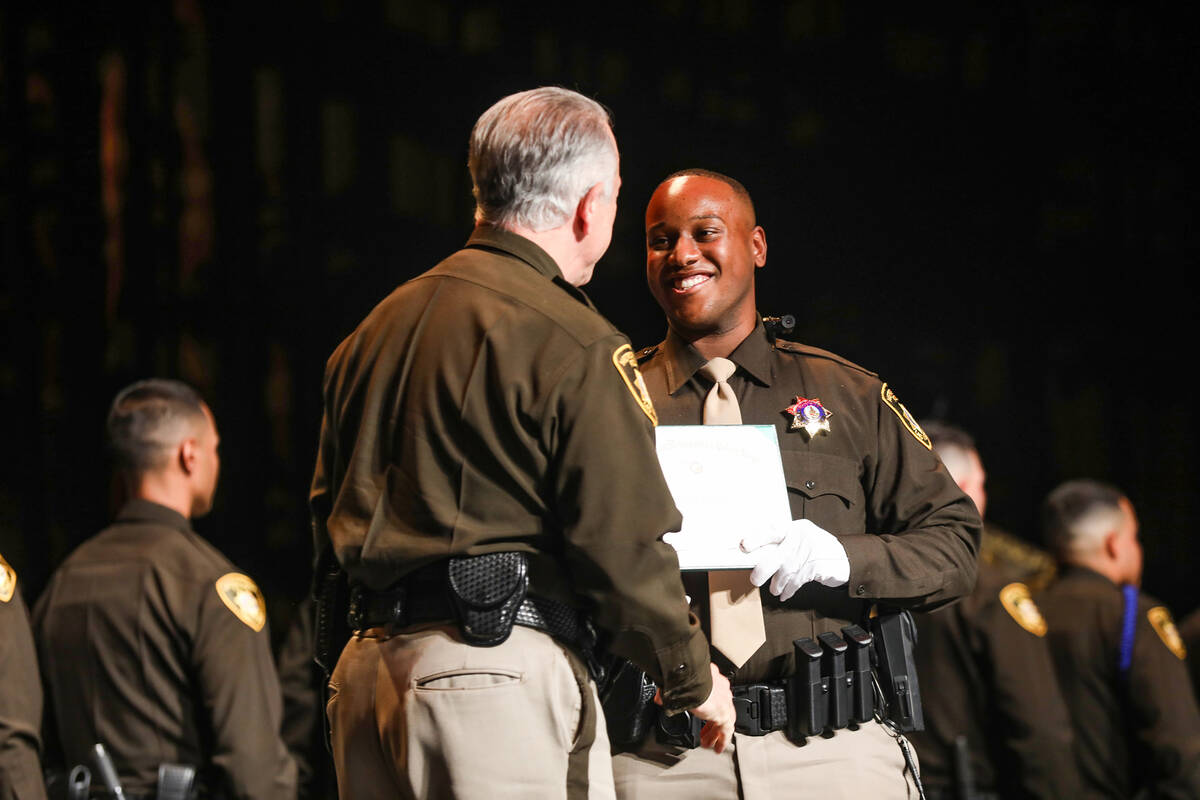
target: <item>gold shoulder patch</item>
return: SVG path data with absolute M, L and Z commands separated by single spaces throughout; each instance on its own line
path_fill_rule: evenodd
M 266 621 L 265 603 L 259 589 L 252 579 L 241 573 L 227 573 L 219 578 L 215 584 L 216 591 L 227 608 L 241 621 L 256 632 L 261 631 Z
M 911 434 L 926 448 L 932 451 L 932 445 L 931 441 L 912 415 L 898 399 L 894 392 L 884 383 L 881 388 L 881 397 L 883 401 L 898 417 Z
M 1047 631 L 1047 625 L 1036 604 L 1033 600 L 1029 589 L 1025 584 L 1018 582 L 1007 584 L 1000 592 L 999 597 L 1004 608 L 1022 628 L 1038 637 L 1044 637 Z
M 643 411 L 656 427 L 658 423 L 657 416 L 647 388 L 643 378 L 637 366 L 637 359 L 630 344 L 623 344 L 613 353 L 612 360 L 626 386 Z
M 17 575 L 10 565 L 0 555 L 0 602 L 7 603 L 11 600 L 15 593 L 17 582 Z
M 1170 651 L 1181 660 L 1186 659 L 1187 653 L 1186 648 L 1168 609 L 1161 606 L 1150 609 L 1147 613 L 1148 619 L 1157 634 Z

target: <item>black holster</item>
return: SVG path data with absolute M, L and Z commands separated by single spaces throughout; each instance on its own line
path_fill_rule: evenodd
M 314 577 L 313 594 L 315 601 L 315 613 L 314 660 L 324 673 L 327 684 L 352 631 L 347 623 L 350 589 L 347 576 L 334 554 L 332 546 L 326 546 L 318 557 Z
M 886 717 L 902 732 L 920 731 L 924 729 L 923 712 L 915 659 L 917 632 L 911 613 L 907 610 L 881 609 L 871 621 L 874 644 L 875 668 L 883 698 Z

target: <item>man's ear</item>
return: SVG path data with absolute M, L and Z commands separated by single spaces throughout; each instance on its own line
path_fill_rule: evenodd
M 590 232 L 594 222 L 598 206 L 604 196 L 604 186 L 602 182 L 592 185 L 577 204 L 574 223 L 575 239 L 580 241 Z
M 767 243 L 764 229 L 760 226 L 755 226 L 752 232 L 751 243 L 755 267 L 760 268 L 765 266 L 767 254 Z
M 1104 549 L 1107 556 L 1110 560 L 1118 560 L 1120 553 L 1119 537 L 1117 531 L 1109 531 L 1104 538 Z
M 181 470 L 186 474 L 191 474 L 194 469 L 197 456 L 197 445 L 195 437 L 187 437 L 180 443 L 177 454 Z

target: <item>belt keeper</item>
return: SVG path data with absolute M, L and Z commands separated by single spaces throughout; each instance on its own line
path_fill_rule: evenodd
M 870 721 L 874 715 L 874 695 L 871 677 L 871 654 L 872 635 L 859 626 L 852 624 L 842 628 L 842 633 L 848 648 L 846 656 L 846 668 L 850 682 L 850 688 L 852 696 L 852 719 L 861 724 Z
M 848 646 L 842 638 L 833 632 L 824 632 L 817 637 L 823 650 L 822 659 L 822 672 L 829 682 L 829 708 L 828 725 L 836 731 L 845 728 L 849 722 L 851 697 L 846 670 L 846 653 Z

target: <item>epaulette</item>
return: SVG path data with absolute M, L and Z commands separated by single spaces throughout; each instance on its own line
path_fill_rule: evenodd
M 1051 554 L 1023 541 L 1012 534 L 988 525 L 983 535 L 979 557 L 984 562 L 996 565 L 1018 576 L 1035 591 L 1043 590 L 1054 577 L 1057 571 L 1056 563 Z
M 775 345 L 776 349 L 787 352 L 830 360 L 874 378 L 878 378 L 878 374 L 832 352 L 782 339 L 775 339 Z
M 636 353 L 636 358 L 639 364 L 655 355 L 659 350 L 662 344 L 658 344 L 644 348 Z

